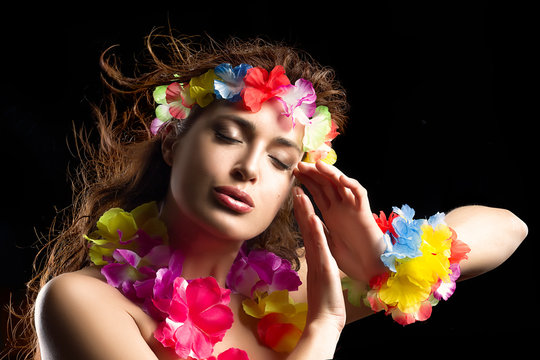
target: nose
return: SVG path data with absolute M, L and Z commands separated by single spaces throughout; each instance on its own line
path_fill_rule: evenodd
M 260 154 L 256 151 L 253 150 L 248 153 L 243 154 L 243 156 L 238 160 L 234 166 L 231 171 L 231 175 L 235 180 L 243 182 L 249 182 L 254 183 L 258 181 L 259 175 L 259 166 Z

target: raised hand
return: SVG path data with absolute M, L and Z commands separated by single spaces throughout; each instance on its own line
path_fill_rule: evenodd
M 307 268 L 307 293 L 308 311 L 304 333 L 297 346 L 287 359 L 327 359 L 332 358 L 341 332 L 346 322 L 346 309 L 341 285 L 340 272 L 338 266 L 329 249 L 324 225 L 315 212 L 309 199 L 300 188 L 294 188 L 294 211 L 299 227 L 304 239 Z
M 337 328 L 341 329 L 345 323 L 345 310 L 339 268 L 330 251 L 324 225 L 315 212 L 309 199 L 300 188 L 295 188 L 294 209 L 295 216 L 304 240 L 305 254 L 308 269 L 307 276 L 308 321 L 321 321 L 335 323 Z
M 385 271 L 384 265 L 380 260 L 380 256 L 385 248 L 382 232 L 373 218 L 369 203 L 366 189 L 362 187 L 358 181 L 348 177 L 335 167 L 319 161 L 314 165 L 301 162 L 293 173 L 309 191 L 321 213 L 327 230 L 327 236 L 329 247 L 341 270 L 354 279 L 367 282 L 372 277 Z

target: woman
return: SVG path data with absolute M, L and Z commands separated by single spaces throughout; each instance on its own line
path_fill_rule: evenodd
M 445 219 L 435 216 L 428 222 L 414 222 L 412 209 L 404 206 L 387 216 L 373 216 L 365 188 L 330 164 L 335 156 L 330 141 L 345 127 L 347 106 L 344 93 L 331 71 L 291 48 L 257 41 L 244 43 L 237 41 L 195 49 L 188 40 L 165 37 L 162 47 L 148 41 L 151 62 L 134 78 L 123 77 L 118 68 L 103 58 L 103 66 L 117 98 L 111 98 L 107 113 L 98 115 L 101 145 L 95 150 L 87 143 L 88 159 L 81 172 L 73 221 L 51 245 L 48 262 L 30 288 L 39 293 L 34 306 L 36 333 L 31 333 L 36 359 L 162 359 L 185 358 L 316 359 L 331 359 L 344 325 L 382 309 L 404 324 L 428 318 L 435 295 L 446 299 L 441 282 L 452 285 L 460 271 L 462 280 L 490 270 L 506 260 L 526 236 L 527 226 L 509 211 L 472 205 L 452 210 Z M 423 259 L 420 234 L 445 228 L 446 264 L 440 277 L 422 288 L 422 299 L 409 306 L 398 306 L 398 301 L 385 301 L 381 291 L 392 289 L 388 281 L 411 261 Z M 283 274 L 285 286 L 278 286 L 275 278 L 265 281 L 250 254 L 256 254 L 280 264 L 268 274 Z M 136 224 L 130 237 L 123 228 L 110 224 L 116 216 Z M 166 260 L 158 267 L 148 259 L 161 250 L 167 242 Z M 260 308 L 281 294 L 285 294 L 284 303 L 277 301 L 278 312 Z M 451 243 L 461 245 L 459 263 L 451 271 L 449 258 L 457 252 Z M 197 315 L 193 308 L 215 295 L 216 301 Z M 325 222 L 318 215 L 298 181 L 310 192 Z M 355 293 L 364 291 L 368 306 L 362 305 Z M 140 248 L 157 239 L 154 249 L 142 252 Z M 298 268 L 297 281 L 286 264 Z M 246 278 L 256 273 L 260 276 L 250 283 Z M 417 238 L 419 244 L 399 241 Z M 301 240 L 292 218 L 293 209 Z M 402 245 L 416 254 L 399 250 Z

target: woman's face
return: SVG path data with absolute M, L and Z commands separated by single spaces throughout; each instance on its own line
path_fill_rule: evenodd
M 193 123 L 190 129 L 168 150 L 164 151 L 165 160 L 172 168 L 169 192 L 166 201 L 173 202 L 184 224 L 195 226 L 216 236 L 243 241 L 255 237 L 267 228 L 290 193 L 293 182 L 292 171 L 302 156 L 302 149 L 303 126 L 299 124 L 292 128 L 290 120 L 280 116 L 280 105 L 271 101 L 264 103 L 260 111 L 256 113 L 248 112 L 228 103 L 215 102 L 206 108 Z

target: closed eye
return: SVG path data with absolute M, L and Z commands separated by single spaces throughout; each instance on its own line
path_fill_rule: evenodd
M 242 141 L 225 135 L 219 131 L 217 130 L 215 130 L 215 135 L 217 139 L 227 143 L 232 143 L 230 144 L 236 143 L 234 144 L 242 143 Z
M 269 156 L 274 164 L 280 169 L 283 170 L 290 170 L 292 167 L 292 165 L 288 165 L 283 162 L 276 157 L 271 155 L 269 155 Z

